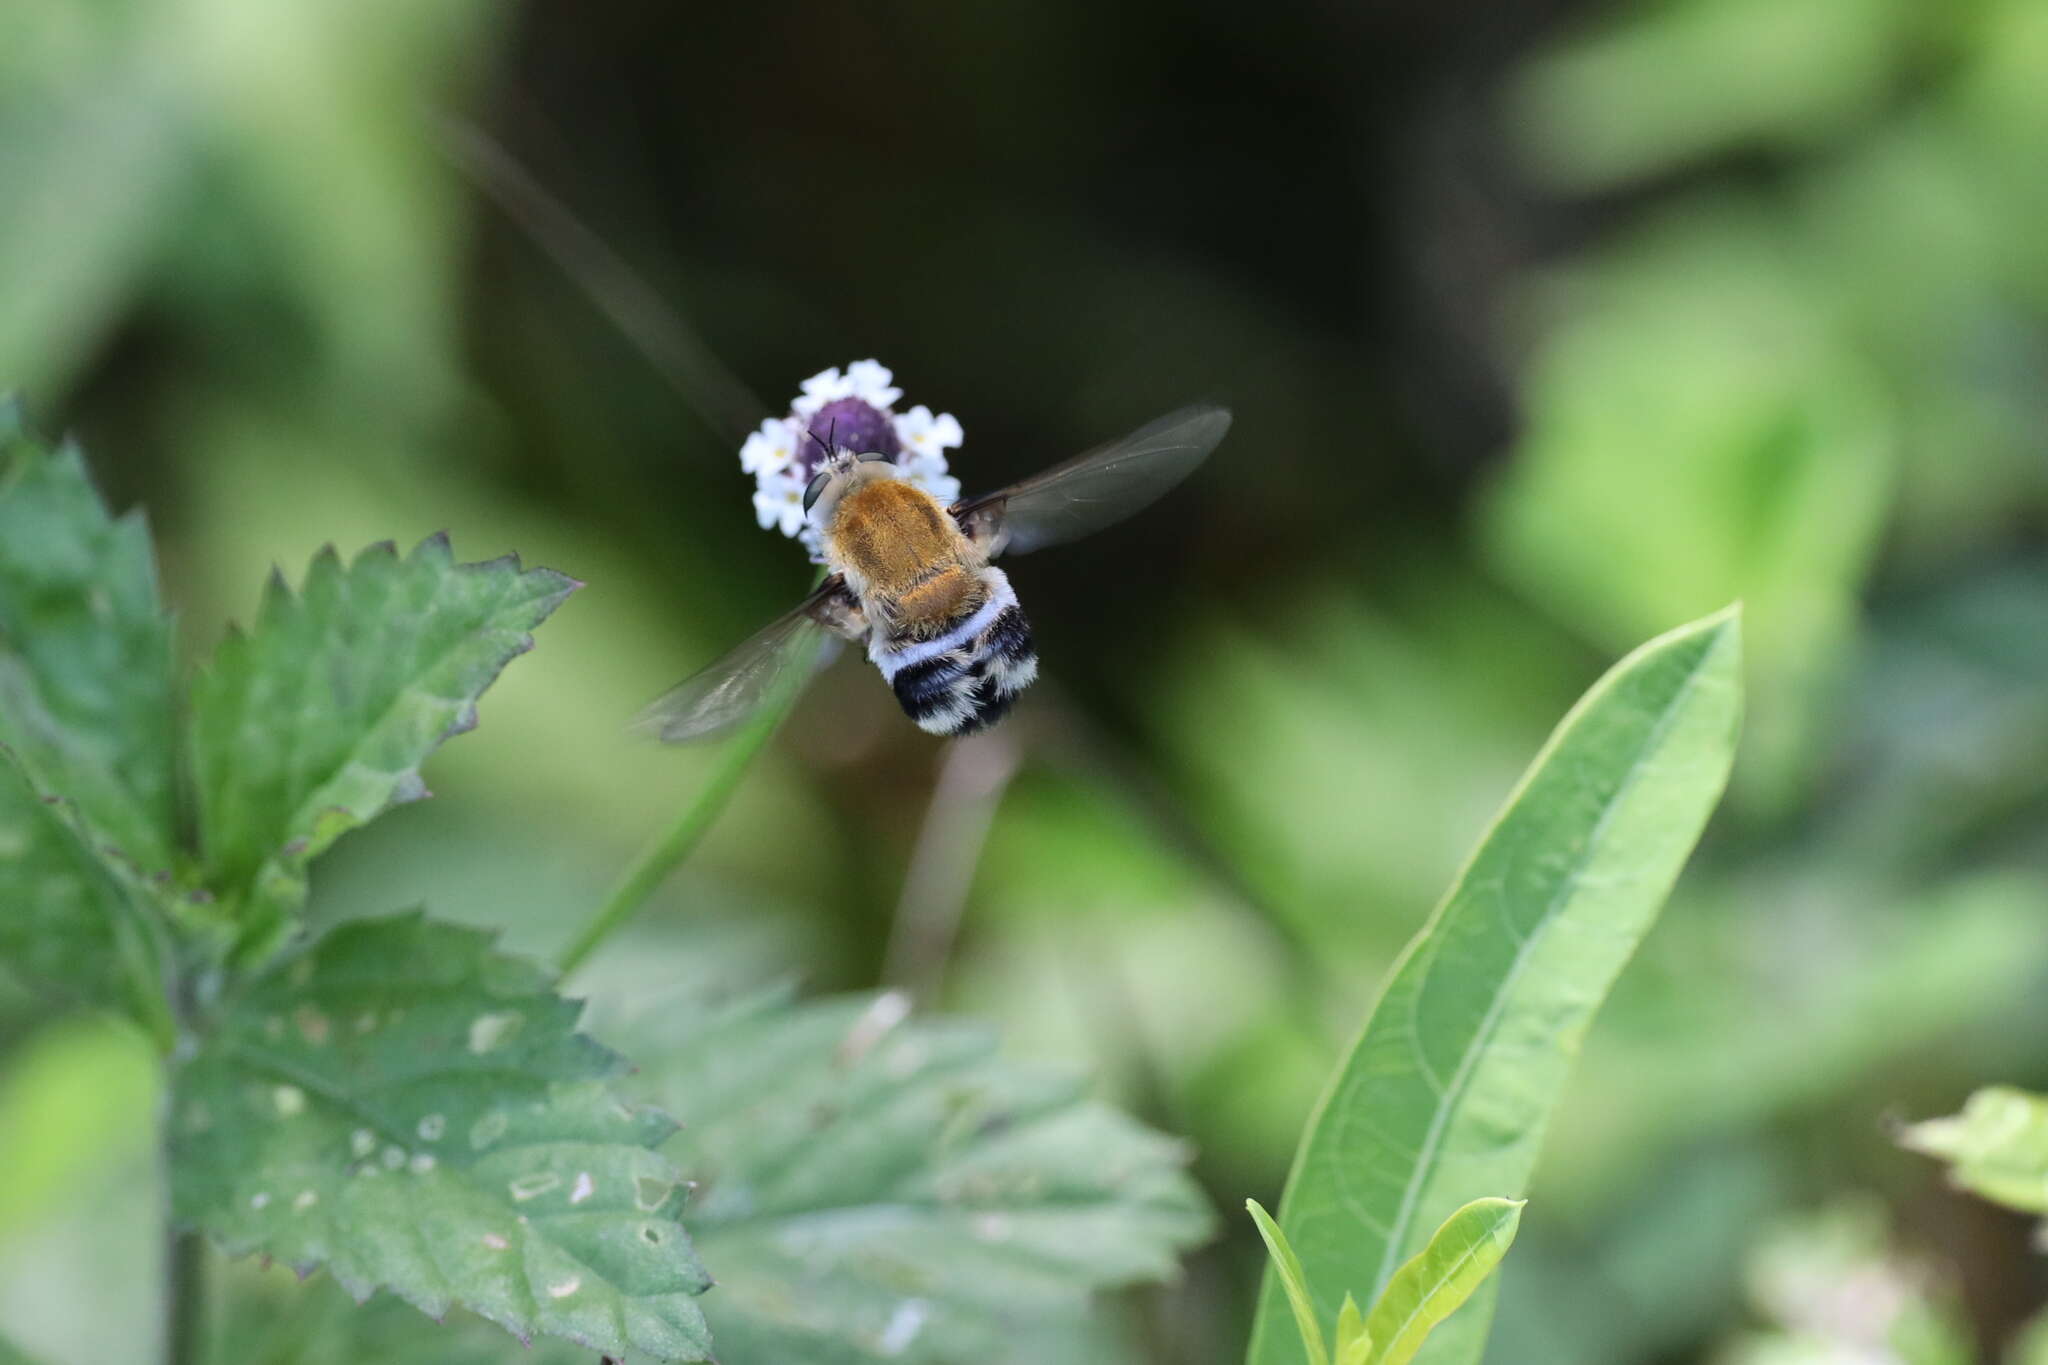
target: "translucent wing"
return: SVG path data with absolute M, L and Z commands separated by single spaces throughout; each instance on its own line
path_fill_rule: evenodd
M 800 686 L 805 679 L 796 675 L 820 663 L 819 637 L 828 627 L 842 634 L 852 634 L 850 613 L 856 611 L 841 579 L 834 575 L 807 597 L 804 601 L 701 670 L 691 675 L 642 711 L 632 728 L 673 744 L 711 738 L 743 722 L 785 684 Z
M 1229 409 L 1206 404 L 1187 407 L 1147 424 L 1124 438 L 1088 452 L 1000 491 L 961 501 L 950 510 L 969 535 L 995 553 L 1019 554 L 1090 535 L 1150 505 L 1191 473 L 1220 442 L 1231 424 Z

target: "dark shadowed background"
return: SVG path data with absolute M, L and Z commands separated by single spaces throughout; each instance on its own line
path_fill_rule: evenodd
M 15 0 L 0 9 L 0 389 L 19 388 L 42 426 L 78 436 L 112 500 L 149 507 L 188 654 L 207 652 L 275 563 L 295 578 L 315 550 L 450 530 L 464 559 L 515 551 L 587 581 L 427 775 L 438 796 L 344 842 L 314 886 L 330 917 L 426 903 L 549 952 L 702 779 L 712 755 L 641 745 L 623 731 L 636 707 L 798 596 L 811 572 L 790 543 L 756 528 L 735 450 L 442 151 L 441 119 L 486 129 L 611 245 L 770 407 L 816 370 L 871 356 L 968 432 L 952 466 L 970 490 L 998 484 L 1199 397 L 1231 402 L 1238 424 L 1211 464 L 1166 503 L 1099 539 L 1015 564 L 1046 670 L 1002 740 L 957 756 L 933 840 L 972 880 L 909 897 L 958 937 L 912 967 L 941 1007 L 995 1018 L 1017 1055 L 1086 1065 L 1107 1093 L 1188 1139 L 1228 1230 L 1175 1287 L 1111 1307 L 1133 1362 L 1240 1359 L 1260 1260 L 1240 1203 L 1276 1197 L 1301 1121 L 1375 987 L 1553 722 L 1610 658 L 1737 596 L 1748 606 L 1752 707 L 1734 789 L 1700 856 L 1586 1047 L 1507 1270 L 1492 1360 L 1506 1363 L 2040 1360 L 2022 1331 L 2048 1291 L 2024 1223 L 1944 1190 L 1935 1166 L 1891 1146 L 1889 1121 L 1950 1110 L 1980 1083 L 2048 1084 L 2048 232 L 2048 9 L 2034 0 L 1665 0 L 1654 2 L 669 6 L 568 0 Z M 879 981 L 946 750 L 905 723 L 873 673 L 851 658 L 824 675 L 706 847 L 582 983 L 595 998 L 795 975 L 819 990 Z M 42 1017 L 0 997 L 0 1327 L 52 1360 L 144 1360 L 153 1246 L 122 1231 L 149 1190 L 147 1049 L 100 1021 Z

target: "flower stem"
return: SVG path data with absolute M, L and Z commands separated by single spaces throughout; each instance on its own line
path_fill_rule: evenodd
M 197 1365 L 203 1356 L 203 1325 L 206 1313 L 205 1248 L 200 1233 L 170 1231 L 165 1251 L 162 1359 L 165 1365 Z
M 817 645 L 813 643 L 808 656 L 790 661 L 781 683 L 742 729 L 731 738 L 705 786 L 681 812 L 673 824 L 640 853 L 605 900 L 558 957 L 558 969 L 564 977 L 579 967 L 602 942 L 639 912 L 648 898 L 697 847 L 737 790 L 751 763 L 789 714 L 811 671 Z
M 972 881 L 997 809 L 1023 755 L 1010 732 L 996 731 L 955 741 L 947 747 L 910 863 L 885 954 L 884 983 L 909 992 L 919 1003 L 931 1003 L 953 947 Z

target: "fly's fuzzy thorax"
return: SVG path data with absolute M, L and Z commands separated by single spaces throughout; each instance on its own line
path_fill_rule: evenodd
M 891 604 L 945 569 L 969 567 L 976 554 L 949 514 L 931 495 L 907 481 L 885 475 L 863 476 L 863 470 L 886 468 L 872 463 L 848 475 L 843 491 L 835 484 L 819 502 L 818 523 L 822 528 L 825 559 L 863 599 L 878 598 Z

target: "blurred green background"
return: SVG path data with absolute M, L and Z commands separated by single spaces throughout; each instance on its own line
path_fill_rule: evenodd
M 10 0 L 0 7 L 0 374 L 48 429 L 77 435 L 114 503 L 148 506 L 188 654 L 202 658 L 274 565 L 448 527 L 466 559 L 514 551 L 587 581 L 428 776 L 439 796 L 344 841 L 314 883 L 328 917 L 425 903 L 550 952 L 705 774 L 710 755 L 639 745 L 622 728 L 637 706 L 796 597 L 810 572 L 791 544 L 755 528 L 735 454 L 437 148 L 443 115 L 487 128 L 623 254 L 750 387 L 778 406 L 810 372 L 871 355 L 968 432 L 953 467 L 970 489 L 994 485 L 1200 396 L 1234 404 L 1234 435 L 1171 503 L 1099 539 L 1015 566 L 1048 675 L 998 742 L 960 751 L 928 827 L 946 750 L 910 727 L 858 659 L 827 673 L 711 839 L 638 927 L 574 984 L 605 1008 L 794 973 L 818 990 L 875 983 L 900 919 L 960 920 L 951 950 L 916 964 L 937 1005 L 999 1020 L 1016 1054 L 1089 1067 L 1105 1093 L 1190 1139 L 1218 1207 L 1276 1197 L 1301 1120 L 1390 963 L 1561 711 L 1615 654 L 1738 595 L 1748 602 L 1753 705 L 1735 789 L 1652 939 L 1589 1040 L 1506 1271 L 1495 1362 L 2019 1361 L 2048 1284 L 2023 1222 L 1945 1191 L 1933 1165 L 1891 1146 L 1890 1122 L 1949 1110 L 1982 1082 L 2048 1083 L 2048 10 L 2039 0 L 1509 0 L 1463 3 L 664 6 L 615 0 Z M 147 1359 L 156 1238 L 148 1051 L 113 1026 L 0 998 L 0 1330 L 50 1361 Z M 1240 1359 L 1260 1257 L 1235 1214 L 1179 1284 L 1118 1307 L 1127 1360 L 1203 1365 Z M 331 1312 L 337 1293 L 274 1287 L 274 1312 Z

